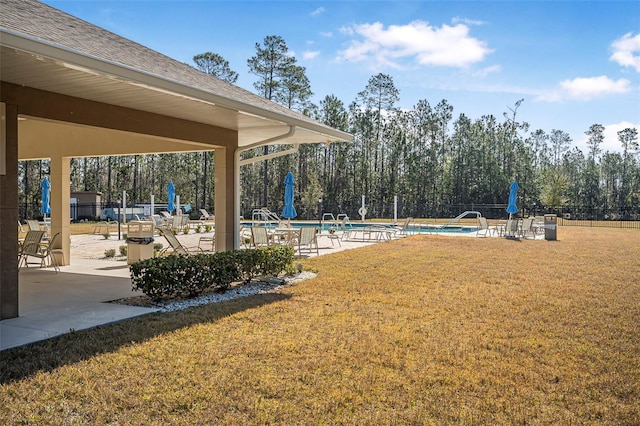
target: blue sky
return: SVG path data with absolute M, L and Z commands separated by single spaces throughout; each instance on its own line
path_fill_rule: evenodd
M 348 106 L 366 86 L 370 77 L 380 72 L 391 75 L 400 93 L 399 107 L 410 109 L 420 100 L 427 100 L 433 107 L 444 98 L 454 107 L 454 119 L 463 113 L 472 119 L 491 114 L 500 119 L 520 99 L 525 99 L 518 111 L 518 120 L 529 122 L 531 131 L 559 129 L 568 132 L 575 144 L 586 153 L 585 132 L 595 122 L 606 126 L 604 150 L 620 151 L 616 132 L 626 127 L 640 128 L 640 1 L 219 1 L 210 0 L 188 1 L 135 0 L 120 1 L 68 0 L 44 0 L 48 4 L 190 65 L 194 55 L 208 51 L 221 54 L 240 75 L 236 84 L 252 92 L 255 77 L 248 73 L 247 60 L 256 53 L 255 45 L 271 34 L 281 36 L 301 66 L 306 67 L 316 103 L 332 93 Z

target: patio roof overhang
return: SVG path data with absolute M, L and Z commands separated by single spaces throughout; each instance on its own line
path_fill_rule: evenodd
M 237 133 L 238 149 L 266 144 L 294 144 L 351 141 L 352 136 L 301 115 L 267 102 L 257 106 L 255 96 L 247 93 L 248 101 L 226 97 L 208 90 L 91 55 L 15 32 L 0 27 L 0 77 L 2 81 L 17 86 L 60 95 L 174 119 L 198 126 L 213 126 Z M 201 151 L 217 147 L 208 140 L 186 140 L 182 135 L 175 139 L 159 130 L 157 135 L 149 134 L 145 136 L 163 139 L 161 144 L 126 143 L 128 131 L 140 141 L 140 132 L 129 131 L 124 122 L 121 130 L 95 127 L 77 128 L 71 131 L 79 132 L 81 137 L 101 138 L 98 132 L 123 131 L 117 135 L 124 140 L 120 148 L 111 145 L 110 152 L 104 152 L 99 143 L 92 149 L 86 146 L 77 146 L 77 152 L 67 151 L 68 156 L 121 155 L 149 152 Z M 59 126 L 66 121 L 64 132 L 69 132 L 69 121 L 48 120 L 22 114 L 20 123 L 21 139 L 20 159 L 47 157 L 46 148 L 53 148 L 52 144 L 38 143 L 36 147 L 30 140 L 56 134 Z M 55 149 L 60 150 L 59 141 Z

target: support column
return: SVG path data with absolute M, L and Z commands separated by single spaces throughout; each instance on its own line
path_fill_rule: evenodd
M 50 173 L 51 187 L 50 203 L 51 209 L 51 236 L 60 233 L 60 242 L 63 252 L 63 256 L 57 256 L 56 259 L 59 265 L 66 265 L 70 264 L 70 194 L 70 157 L 53 157 L 51 160 L 51 169 Z
M 239 184 L 235 178 L 234 167 L 235 147 L 229 147 L 225 148 L 215 149 L 214 160 L 215 192 L 215 221 L 216 251 L 228 251 L 237 248 L 235 244 L 237 231 L 236 226 L 236 219 L 239 215 L 234 202 L 236 191 L 239 191 Z
M 17 227 L 18 215 L 18 111 L 17 106 L 4 103 L 0 103 L 0 320 L 18 317 L 18 263 L 17 259 L 18 253 L 18 231 Z

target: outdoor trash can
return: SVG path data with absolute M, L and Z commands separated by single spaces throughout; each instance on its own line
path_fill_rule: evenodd
M 147 221 L 130 221 L 128 225 L 127 237 L 126 241 L 127 245 L 127 264 L 132 264 L 138 261 L 155 257 L 154 256 L 154 226 L 153 222 Z
M 557 239 L 557 216 L 553 214 L 548 214 L 544 216 L 544 220 L 545 240 L 554 241 Z

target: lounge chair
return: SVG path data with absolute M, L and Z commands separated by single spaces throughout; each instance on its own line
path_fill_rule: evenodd
M 206 209 L 200 209 L 201 217 L 200 215 L 200 220 L 215 221 L 215 215 L 209 214 Z
M 299 235 L 297 240 L 298 250 L 299 255 L 302 255 L 302 248 L 306 246 L 311 254 L 311 251 L 315 245 L 316 254 L 319 254 L 319 250 L 317 240 L 317 228 L 308 226 L 300 228 Z
M 270 245 L 269 234 L 268 236 L 267 228 L 262 226 L 251 226 L 252 241 L 253 247 L 257 248 Z
M 167 228 L 168 227 L 166 219 L 159 215 L 155 214 L 151 216 L 151 219 L 154 223 L 154 227 L 157 229 Z
M 159 255 L 167 254 L 167 253 L 170 248 L 172 253 L 187 255 L 192 254 L 203 253 L 206 251 L 199 247 L 191 247 L 185 246 L 178 240 L 176 236 L 171 229 L 160 229 L 159 227 L 158 231 L 160 235 L 164 236 L 170 246 L 160 251 Z
M 413 218 L 408 216 L 405 220 L 398 228 L 400 235 L 404 235 L 404 236 L 408 235 L 412 232 L 411 229 L 411 223 L 413 220 Z

